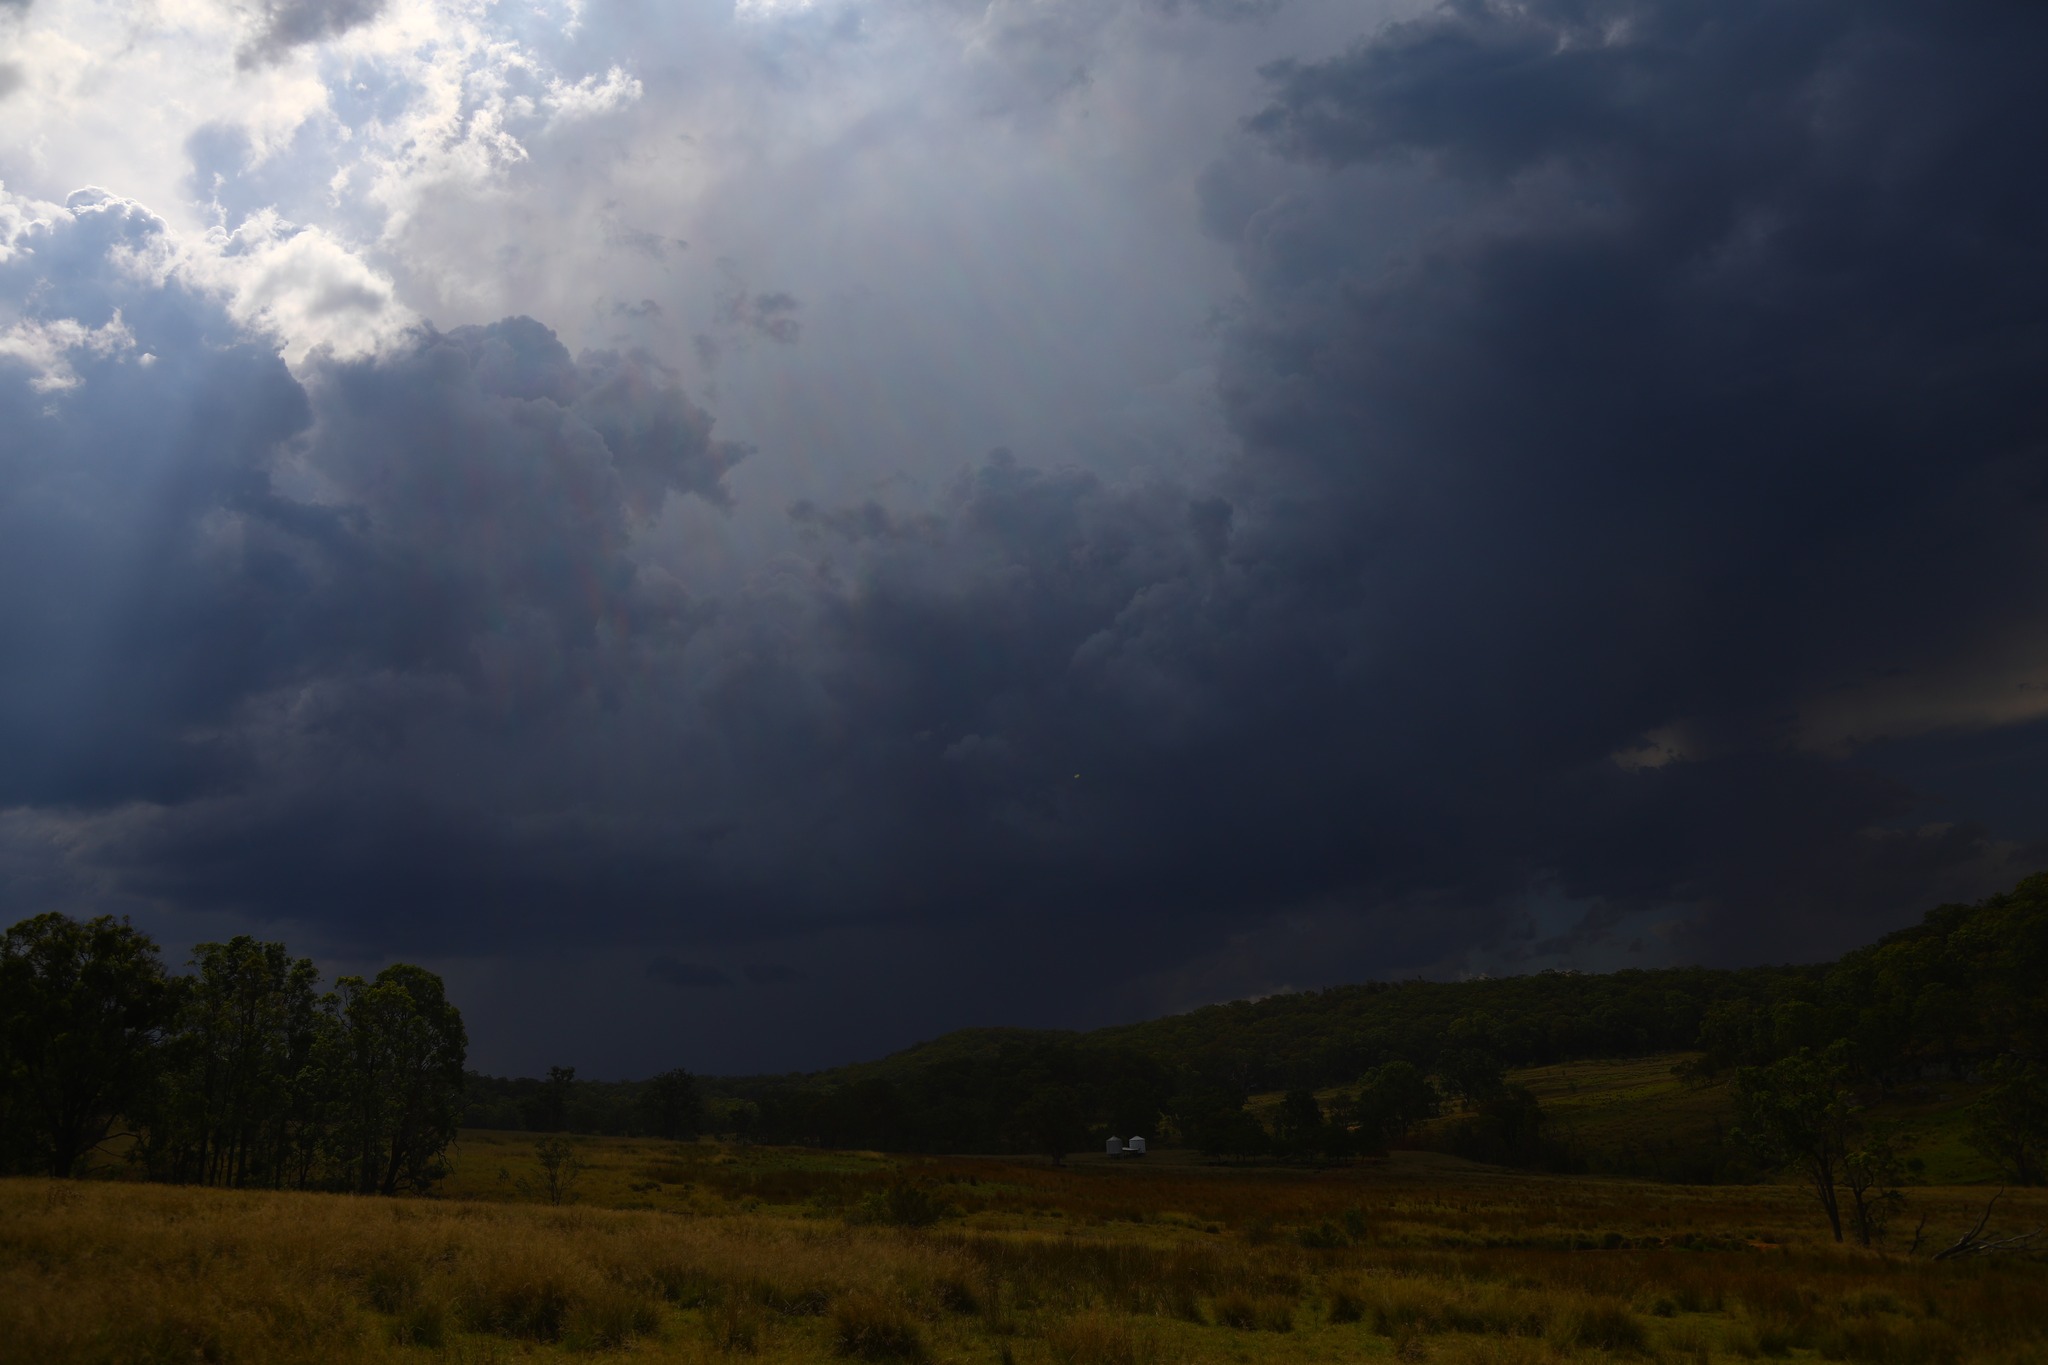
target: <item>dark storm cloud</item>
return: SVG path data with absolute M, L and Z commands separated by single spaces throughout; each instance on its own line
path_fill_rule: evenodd
M 1213 485 L 1116 478 L 998 449 L 923 505 L 791 503 L 801 547 L 704 601 L 641 553 L 672 495 L 722 507 L 736 447 L 651 359 L 567 350 L 533 319 L 415 335 L 373 359 L 311 358 L 300 382 L 199 295 L 149 286 L 117 261 L 162 230 L 137 210 L 87 204 L 4 270 L 35 319 L 127 326 L 132 347 L 67 350 L 79 387 L 44 391 L 6 370 L 0 515 L 1 801 L 86 811 L 68 854 L 152 902 L 303 921 L 360 954 L 614 949 L 655 987 L 732 984 L 692 955 L 728 961 L 834 935 L 832 980 L 945 982 L 956 1005 L 1011 1018 L 1192 1003 L 1176 990 L 1239 991 L 1403 968 L 1592 953 L 1654 912 L 1677 958 L 1814 957 L 2019 872 L 2009 847 L 2039 836 L 1922 789 L 1952 731 L 2026 718 L 1957 682 L 2020 666 L 2048 623 L 2048 440 L 2038 380 L 2048 369 L 2048 186 L 2036 174 L 2048 15 L 2018 5 L 1453 4 L 1329 58 L 1271 67 L 1271 100 L 1203 184 L 1203 222 L 1236 250 L 1242 294 L 1221 326 L 1220 392 L 1240 449 Z M 726 341 L 795 339 L 795 300 L 731 279 Z M 1069 14 L 1013 38 L 1057 57 Z
M 747 963 L 741 969 L 751 985 L 766 986 L 793 984 L 807 980 L 806 975 L 797 969 L 786 965 L 773 963 Z
M 237 56 L 239 66 L 247 68 L 279 61 L 296 47 L 329 40 L 377 19 L 385 9 L 385 0 L 271 0 L 265 8 L 260 31 Z
M 2048 195 L 2024 169 L 2048 122 L 2027 73 L 2048 45 L 2048 21 L 2028 6 L 1561 4 L 1451 6 L 1323 62 L 1272 67 L 1276 98 L 1249 126 L 1284 154 L 1350 172 L 1252 215 L 1239 240 L 1252 302 L 1233 338 L 1224 387 L 1248 448 L 1237 477 L 1260 495 L 1256 524 L 1238 546 L 1302 586 L 1290 635 L 1343 641 L 1363 668 L 1355 692 L 1433 740 L 1428 762 L 1505 798 L 1492 827 L 1527 831 L 1526 867 L 1550 869 L 1574 895 L 1630 903 L 1696 899 L 1749 909 L 1724 927 L 1731 941 L 1751 941 L 1766 907 L 1821 908 L 1820 866 L 1848 885 L 1863 860 L 1928 872 L 1969 856 L 1952 833 L 1917 840 L 1861 832 L 1912 807 L 1865 772 L 1790 752 L 1814 717 L 1894 670 L 1926 672 L 2039 632 L 2043 580 L 2044 436 L 2036 379 L 2048 358 L 2048 276 L 2031 244 L 2048 223 Z M 1348 249 L 1359 175 L 1450 183 L 1463 206 L 1394 253 Z M 1628 774 L 1598 760 L 1674 723 L 1690 731 L 1685 761 Z M 1703 847 L 1649 852 L 1678 831 Z
M 729 988 L 734 984 L 731 977 L 719 968 L 681 961 L 672 957 L 664 956 L 657 958 L 648 965 L 646 974 L 651 979 L 680 989 L 706 989 Z

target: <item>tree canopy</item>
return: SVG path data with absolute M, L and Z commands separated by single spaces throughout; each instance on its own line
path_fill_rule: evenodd
M 461 1018 L 435 973 L 396 963 L 369 980 L 345 976 L 323 995 L 311 960 L 291 957 L 284 945 L 245 937 L 195 947 L 189 976 L 166 975 L 155 943 L 127 923 L 104 917 L 82 923 L 51 913 L 20 922 L 0 938 L 0 1169 L 70 1175 L 118 1128 L 134 1137 L 128 1154 L 158 1179 L 225 1185 L 339 1189 L 386 1194 L 424 1188 L 439 1176 L 462 1109 L 466 1036 Z

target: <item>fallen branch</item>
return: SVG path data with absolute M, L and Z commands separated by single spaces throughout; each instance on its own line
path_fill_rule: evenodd
M 2001 1238 L 1985 1239 L 1982 1234 L 1996 1204 L 2006 1191 L 2002 1187 L 1988 1202 L 1977 1223 L 1952 1246 L 1932 1256 L 1935 1261 L 2026 1249 L 2044 1229 L 2039 1227 L 2030 1231 Z

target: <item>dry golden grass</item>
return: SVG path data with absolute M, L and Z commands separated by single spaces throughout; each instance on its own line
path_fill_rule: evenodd
M 893 1159 L 623 1141 L 590 1143 L 582 1204 L 561 1209 L 514 1202 L 531 1143 L 470 1135 L 445 1198 L 400 1200 L 172 1188 L 117 1181 L 0 1180 L 0 1360 L 35 1362 L 501 1361 L 612 1356 L 652 1361 L 876 1361 L 1102 1365 L 1372 1359 L 1460 1362 L 1826 1360 L 2010 1363 L 2048 1359 L 2048 1268 L 2029 1262 L 1947 1264 L 1833 1247 L 1792 1188 L 1698 1188 L 1507 1174 L 1419 1156 L 1335 1172 L 1220 1171 L 1184 1164 Z M 949 1210 L 930 1228 L 900 1228 L 860 1221 L 876 1192 L 909 1181 Z M 1955 1236 L 1981 1205 L 1981 1190 L 1915 1190 L 1913 1219 L 1929 1214 L 1929 1241 Z M 2048 1222 L 2048 1198 L 2016 1195 L 2000 1222 Z

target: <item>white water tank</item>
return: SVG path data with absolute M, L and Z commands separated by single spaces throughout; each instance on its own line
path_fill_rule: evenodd
M 1123 1152 L 1123 1145 L 1118 1137 L 1112 1136 L 1106 1140 L 1105 1149 L 1106 1156 L 1114 1158 L 1121 1156 Z
M 1146 1152 L 1146 1138 L 1133 1136 L 1125 1147 L 1125 1154 L 1129 1156 L 1138 1157 L 1144 1156 Z

